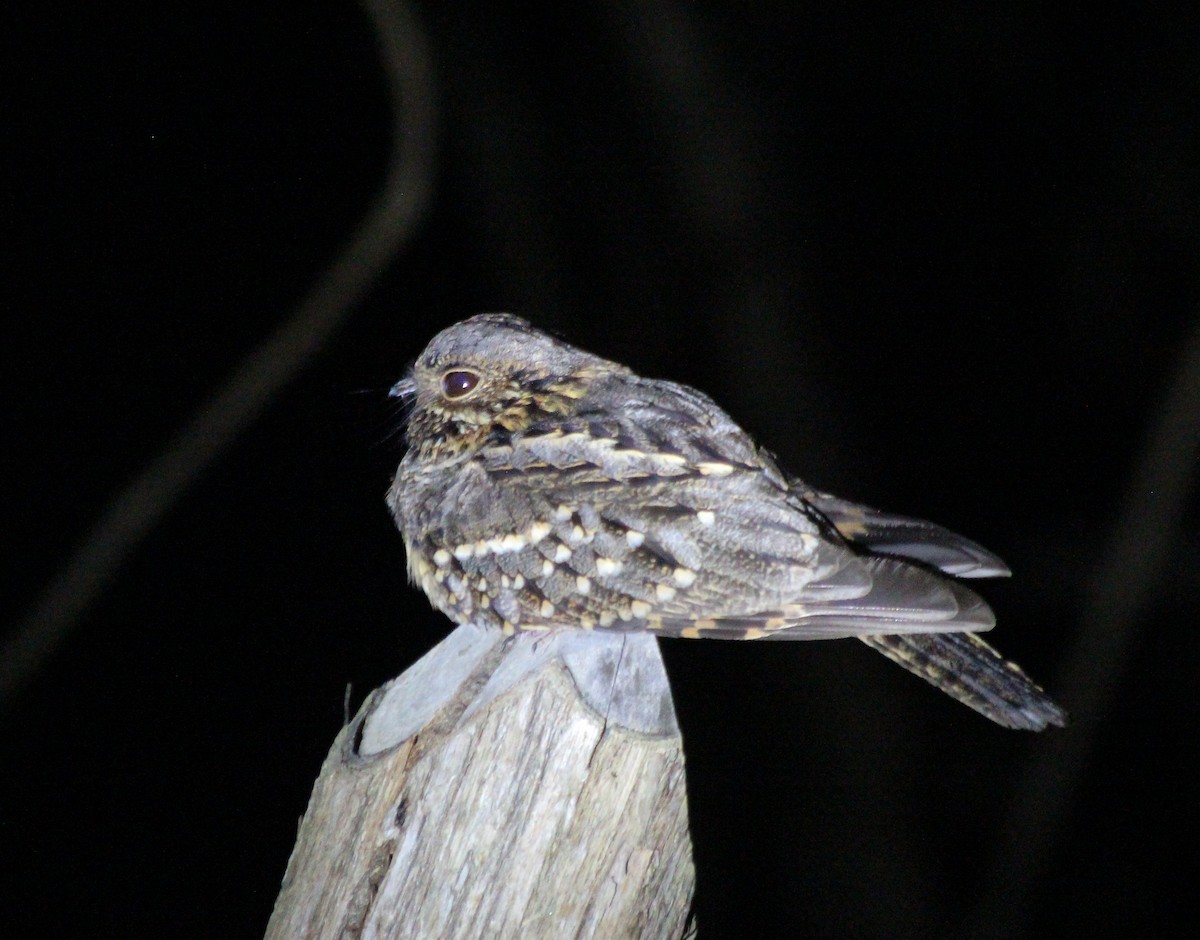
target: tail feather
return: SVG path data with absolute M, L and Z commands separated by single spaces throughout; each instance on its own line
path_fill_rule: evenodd
M 942 691 L 999 724 L 1011 728 L 1040 731 L 1049 725 L 1063 727 L 1066 722 L 1066 712 L 1052 700 L 1014 663 L 1007 660 L 975 634 L 964 632 L 865 636 L 860 637 L 865 643 Z

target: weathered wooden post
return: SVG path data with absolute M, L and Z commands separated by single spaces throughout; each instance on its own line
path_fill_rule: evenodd
M 267 932 L 267 938 L 598 938 L 621 937 L 674 938 L 685 936 L 694 886 L 681 741 L 665 673 L 654 637 L 569 631 L 502 639 L 496 631 L 463 625 L 397 679 L 370 695 L 355 719 L 339 734 L 317 780 Z

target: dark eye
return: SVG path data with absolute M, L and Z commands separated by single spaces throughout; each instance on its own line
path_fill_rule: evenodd
M 446 373 L 442 380 L 442 387 L 444 395 L 450 399 L 462 398 L 470 393 L 477 387 L 480 377 L 477 373 L 466 370 L 455 370 Z

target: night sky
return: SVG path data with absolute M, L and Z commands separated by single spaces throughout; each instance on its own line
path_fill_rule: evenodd
M 939 522 L 997 551 L 1015 577 L 979 586 L 1000 619 L 991 637 L 1073 713 L 1071 727 L 1038 735 L 1001 730 L 851 641 L 796 644 L 663 643 L 685 744 L 702 937 L 1161 937 L 1191 906 L 1197 825 L 1196 438 L 1200 390 L 1200 18 L 1064 11 L 1036 4 L 917 5 L 886 15 L 785 4 L 417 5 L 432 80 L 401 103 L 431 98 L 431 122 L 398 128 L 372 21 L 355 3 L 217 4 L 17 5 L 6 11 L 0 227 L 4 329 L 0 637 L 8 643 L 108 507 L 320 281 L 382 189 L 394 138 L 420 148 L 431 197 L 340 326 L 182 493 L 81 610 L 60 644 L 0 697 L 0 936 L 261 936 L 320 762 L 342 723 L 346 686 L 353 706 L 444 637 L 450 624 L 405 582 L 403 548 L 382 500 L 403 445 L 387 390 L 437 330 L 479 310 L 510 310 L 639 372 L 704 388 L 799 477 L 844 497 Z

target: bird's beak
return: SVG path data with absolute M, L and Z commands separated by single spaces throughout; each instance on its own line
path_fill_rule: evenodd
M 388 394 L 389 398 L 399 398 L 405 403 L 416 397 L 417 392 L 415 378 L 410 374 L 400 380 L 391 387 Z

